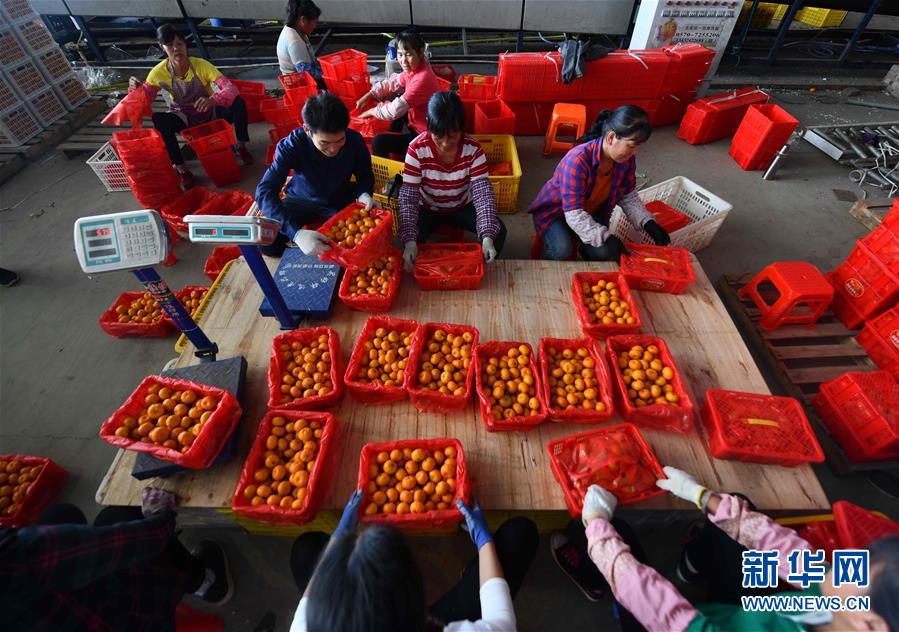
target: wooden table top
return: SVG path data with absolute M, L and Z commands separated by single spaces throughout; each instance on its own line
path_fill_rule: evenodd
M 642 333 L 655 333 L 666 340 L 696 405 L 698 425 L 687 436 L 652 430 L 641 431 L 662 464 L 686 470 L 711 489 L 746 494 L 760 510 L 810 510 L 830 506 L 810 465 L 789 468 L 715 459 L 710 457 L 697 412 L 707 389 L 718 388 L 761 393 L 770 393 L 745 344 L 698 262 L 693 258 L 697 281 L 682 295 L 633 292 L 644 323 Z M 529 432 L 486 432 L 475 397 L 463 411 L 447 414 L 419 413 L 408 400 L 387 405 L 362 405 L 346 394 L 339 405 L 332 409 L 342 429 L 335 477 L 322 508 L 341 508 L 355 485 L 361 448 L 364 443 L 417 438 L 454 437 L 461 440 L 482 507 L 492 510 L 565 510 L 562 491 L 551 474 L 546 446 L 550 440 L 591 430 L 591 425 L 544 423 Z M 281 332 L 276 319 L 260 317 L 258 310 L 262 294 L 243 258 L 236 261 L 211 303 L 201 328 L 219 347 L 219 359 L 243 354 L 248 364 L 237 458 L 228 464 L 205 470 L 183 472 L 167 479 L 135 480 L 130 474 L 136 453 L 120 450 L 96 493 L 98 503 L 109 505 L 139 505 L 141 489 L 151 483 L 178 493 L 183 507 L 228 508 L 255 430 L 267 409 L 267 377 L 271 340 Z M 421 292 L 407 272 L 390 316 L 428 322 L 444 322 L 475 325 L 482 340 L 511 340 L 529 342 L 535 350 L 542 337 L 573 338 L 583 337 L 569 294 L 573 272 L 616 270 L 617 264 L 520 260 L 499 260 L 489 266 L 479 291 Z M 354 312 L 336 300 L 334 313 L 327 323 L 305 321 L 304 326 L 331 325 L 339 334 L 345 364 L 369 313 Z M 666 495 L 627 507 L 636 509 L 686 509 L 688 504 Z M 175 367 L 194 365 L 193 345 L 188 345 Z M 268 259 L 273 271 L 278 260 Z

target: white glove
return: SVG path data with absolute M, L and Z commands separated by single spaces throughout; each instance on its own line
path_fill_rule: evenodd
M 665 466 L 663 470 L 668 479 L 657 479 L 656 486 L 667 491 L 677 497 L 694 504 L 701 509 L 703 505 L 703 496 L 709 491 L 705 487 L 701 485 L 689 474 L 676 468 L 669 466 Z
M 374 201 L 371 195 L 366 192 L 363 192 L 358 196 L 357 201 L 360 203 L 365 205 L 365 211 L 367 212 L 371 210 L 374 204 Z
M 295 234 L 293 240 L 305 255 L 319 255 L 325 252 L 331 248 L 328 238 L 317 231 L 301 229 Z
M 588 489 L 584 502 L 582 512 L 582 521 L 585 527 L 594 519 L 599 518 L 610 521 L 617 506 L 617 499 L 614 494 L 598 485 L 592 484 Z
M 403 260 L 410 272 L 413 269 L 415 260 L 418 252 L 416 241 L 410 241 L 405 243 L 403 254 Z
M 482 248 L 486 264 L 494 261 L 497 255 L 497 252 L 492 239 L 490 238 L 484 238 L 482 241 Z
M 569 227 L 573 230 L 583 243 L 598 248 L 604 244 L 610 233 L 609 228 L 595 221 L 591 215 L 582 209 L 578 209 L 563 213 L 565 220 Z

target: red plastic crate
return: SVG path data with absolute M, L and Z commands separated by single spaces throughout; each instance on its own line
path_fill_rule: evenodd
M 631 289 L 681 294 L 696 280 L 689 251 L 685 249 L 627 242 L 626 247 L 631 254 L 621 256 L 620 269 Z
M 173 326 L 170 319 L 166 319 L 164 310 L 162 318 L 150 323 L 129 322 L 119 323 L 116 310 L 120 306 L 129 306 L 131 302 L 143 296 L 144 292 L 133 291 L 135 292 L 123 292 L 101 316 L 98 322 L 101 328 L 109 335 L 118 338 L 129 336 L 158 337 L 167 337 L 173 333 Z
M 666 478 L 661 465 L 637 427 L 632 424 L 621 424 L 556 440 L 547 444 L 551 470 L 562 489 L 566 505 L 572 518 L 582 514 L 584 497 L 590 485 L 594 480 L 616 496 L 619 505 L 635 503 L 663 494 L 664 490 L 657 487 L 656 480 Z M 604 466 L 611 466 L 620 473 L 631 465 L 638 465 L 646 472 L 642 480 L 630 481 L 615 479 L 607 481 L 597 476 Z M 633 482 L 640 487 L 632 491 L 626 488 Z M 617 447 L 609 451 L 610 444 Z
M 23 467 L 32 468 L 36 466 L 41 466 L 40 471 L 24 492 L 24 496 L 17 511 L 10 515 L 4 515 L 9 508 L 3 507 L 0 517 L 0 528 L 19 528 L 34 523 L 48 507 L 52 505 L 68 475 L 64 469 L 48 458 L 13 454 L 0 455 L 0 461 L 6 462 L 15 460 L 21 462 Z M 9 482 L 9 478 L 5 475 L 4 484 L 16 487 L 19 483 L 13 484 Z
M 266 88 L 264 83 L 231 79 L 231 83 L 237 88 L 240 95 L 244 100 L 246 104 L 248 113 L 248 122 L 251 123 L 263 121 L 264 117 L 260 109 L 261 102 L 266 99 Z
M 275 144 L 282 139 L 290 135 L 296 127 L 293 123 L 285 125 L 278 125 L 270 129 L 268 133 L 271 142 Z
M 260 111 L 267 122 L 275 126 L 292 124 L 298 126 L 302 124 L 301 108 L 287 103 L 284 98 L 270 98 L 261 100 L 259 107 Z
M 422 324 L 422 344 L 418 357 L 412 358 L 410 371 L 411 375 L 408 390 L 409 399 L 419 412 L 433 412 L 444 413 L 463 409 L 467 407 L 470 401 L 474 383 L 474 353 L 478 344 L 479 332 L 474 326 L 431 322 Z M 420 380 L 421 368 L 424 360 L 422 356 L 430 353 L 424 347 L 437 329 L 456 336 L 460 336 L 466 333 L 470 333 L 472 337 L 471 347 L 472 355 L 468 358 L 469 366 L 464 369 L 465 376 L 464 385 L 465 392 L 461 395 L 454 395 L 420 387 Z
M 231 83 L 236 87 L 240 95 L 244 97 L 256 95 L 257 96 L 262 96 L 266 94 L 266 85 L 262 82 L 257 82 L 233 79 L 230 79 Z
M 72 72 L 72 68 L 68 60 L 59 48 L 52 48 L 36 56 L 36 60 L 45 76 L 51 82 L 59 80 Z
M 24 46 L 18 41 L 10 27 L 0 26 L 0 66 L 4 67 L 20 63 L 28 59 L 30 55 Z
M 891 209 L 884 218 L 880 225 L 859 241 L 864 244 L 872 254 L 889 267 L 899 265 L 899 198 L 893 202 Z
M 377 328 L 383 328 L 389 331 L 393 330 L 410 335 L 409 353 L 408 357 L 412 358 L 421 353 L 422 337 L 421 324 L 413 320 L 404 320 L 382 316 L 374 316 L 367 319 L 358 337 L 349 360 L 344 377 L 344 383 L 349 393 L 359 402 L 370 404 L 385 404 L 406 399 L 408 386 L 410 380 L 408 372 L 404 372 L 403 384 L 396 386 L 386 386 L 379 383 L 362 382 L 358 380 L 357 375 L 361 366 L 361 358 L 363 353 L 367 353 L 365 346 L 372 338 Z
M 267 381 L 269 392 L 268 407 L 272 409 L 318 409 L 330 407 L 338 403 L 343 393 L 342 374 L 342 357 L 339 337 L 336 331 L 329 327 L 301 328 L 276 336 L 272 341 Z M 314 395 L 294 400 L 289 392 L 284 392 L 282 385 L 291 386 L 283 378 L 285 368 L 292 358 L 292 354 L 281 350 L 281 344 L 289 345 L 299 344 L 301 348 L 318 340 L 322 336 L 327 336 L 328 350 L 331 358 L 329 376 L 332 386 L 331 391 L 324 395 Z M 288 354 L 287 358 L 283 357 L 284 352 Z M 295 378 L 292 383 L 299 382 Z
M 894 305 L 899 297 L 899 259 L 888 266 L 871 252 L 863 242 L 857 242 L 856 246 L 844 262 L 826 275 L 829 281 L 834 287 L 834 296 L 831 308 L 847 327 L 851 329 L 859 327 L 862 323 Z
M 609 337 L 606 341 L 606 349 L 610 372 L 616 387 L 616 408 L 626 420 L 639 426 L 682 433 L 688 433 L 692 427 L 694 406 L 683 380 L 682 373 L 676 365 L 665 341 L 659 337 L 646 335 L 623 335 Z M 658 347 L 659 352 L 657 356 L 664 366 L 670 367 L 675 375 L 669 382 L 680 400 L 677 404 L 655 404 L 637 407 L 632 403 L 627 394 L 628 387 L 625 382 L 619 365 L 618 354 L 629 351 L 634 345 L 640 345 L 645 348 L 651 345 Z
M 789 139 L 798 124 L 798 120 L 793 117 L 780 106 L 772 104 L 750 105 L 733 138 L 729 153 L 744 170 L 760 170 L 767 169 L 777 153 Z
M 468 99 L 474 101 L 488 101 L 496 98 L 497 77 L 471 74 L 463 74 L 458 76 L 457 80 L 458 90 L 458 96 L 462 99 Z
M 225 215 L 244 216 L 254 202 L 253 195 L 241 190 L 228 190 L 218 194 L 213 198 L 204 203 L 194 214 L 203 215 Z
M 37 64 L 30 59 L 8 68 L 5 71 L 6 76 L 21 96 L 28 97 L 50 86 L 46 79 L 40 71 Z
M 199 155 L 198 157 L 204 170 L 216 187 L 222 187 L 239 182 L 242 176 L 240 170 L 236 157 L 230 148 L 218 152 Z
M 194 150 L 199 157 L 209 154 L 229 150 L 236 142 L 233 126 L 224 119 L 215 119 L 209 122 L 187 128 L 181 131 L 182 136 Z
M 367 73 L 363 75 L 350 77 L 345 79 L 326 79 L 327 89 L 339 97 L 350 99 L 355 102 L 371 89 L 370 77 Z
M 833 510 L 835 520 L 843 548 L 856 549 L 865 549 L 876 540 L 889 535 L 899 534 L 899 523 L 864 509 L 846 501 L 841 500 L 834 503 Z
M 786 467 L 794 467 L 803 463 L 824 461 L 824 455 L 799 402 L 791 398 L 715 389 L 709 389 L 707 393 L 701 416 L 708 433 L 710 452 L 715 458 L 750 462 L 776 464 Z
M 856 341 L 867 351 L 868 355 L 880 368 L 890 372 L 899 380 L 899 307 L 896 307 L 867 322 L 862 330 L 856 337 Z
M 186 191 L 170 203 L 160 209 L 160 214 L 172 230 L 176 231 L 182 237 L 186 238 L 188 234 L 188 227 L 183 218 L 187 215 L 196 214 L 199 209 L 208 202 L 218 196 L 213 190 L 201 186 L 195 186 Z
M 338 290 L 338 298 L 351 309 L 371 313 L 384 313 L 389 311 L 398 293 L 403 277 L 403 268 L 402 251 L 390 245 L 385 256 L 394 256 L 394 270 L 390 280 L 387 295 L 371 294 L 351 296 L 348 292 L 354 277 L 363 271 L 347 271 L 344 275 Z
M 677 133 L 678 137 L 690 144 L 703 144 L 734 135 L 750 105 L 767 103 L 769 95 L 754 87 L 746 87 L 725 93 L 716 94 L 693 102 L 687 109 Z
M 392 217 L 389 211 L 375 207 L 369 211 L 369 216 L 381 220 L 359 243 L 352 247 L 345 247 L 333 243 L 328 251 L 319 256 L 322 261 L 332 261 L 348 269 L 359 269 L 365 267 L 388 251 L 392 234 Z M 317 230 L 326 236 L 336 222 L 350 218 L 354 211 L 363 207 L 360 203 L 354 202 L 323 223 Z
M 666 80 L 670 62 L 668 55 L 664 51 L 657 49 L 646 50 L 621 50 L 613 51 L 600 59 L 586 62 L 584 66 L 584 76 L 571 83 L 582 82 L 581 93 L 581 100 L 623 99 L 630 102 L 636 99 L 655 99 L 662 93 L 662 87 Z
M 821 385 L 819 392 L 812 400 L 812 404 L 831 434 L 841 446 L 849 459 L 855 462 L 864 462 L 899 457 L 899 384 L 893 376 L 884 370 L 869 373 L 849 372 Z
M 478 290 L 484 274 L 484 263 L 481 246 L 475 243 L 438 243 L 430 244 L 426 243 L 418 245 L 418 255 L 414 263 L 413 275 L 421 290 Z
M 678 211 L 672 207 L 660 200 L 653 200 L 645 204 L 646 208 L 653 214 L 655 220 L 666 232 L 671 233 L 690 224 L 692 221 L 691 217 Z
M 451 83 L 456 80 L 457 74 L 454 68 L 448 64 L 439 64 L 437 65 L 431 64 L 431 68 L 435 75 L 440 79 L 442 79 Z
M 538 358 L 541 387 L 538 393 L 550 421 L 578 423 L 600 423 L 610 420 L 614 412 L 612 384 L 599 342 L 588 338 L 571 339 L 541 338 L 538 348 Z M 585 348 L 590 352 L 589 356 L 594 362 L 594 378 L 598 383 L 593 387 L 597 392 L 595 401 L 603 405 L 603 410 L 580 408 L 561 407 L 554 394 L 550 393 L 550 349 L 561 350 Z
M 204 273 L 211 281 L 215 282 L 226 264 L 242 256 L 238 246 L 216 246 L 204 263 Z
M 497 99 L 492 101 L 477 102 L 474 107 L 474 129 L 476 134 L 515 134 L 515 113 L 501 100 Z
M 639 331 L 642 326 L 642 320 L 634 298 L 623 275 L 617 272 L 577 272 L 572 275 L 572 296 L 579 321 L 585 335 L 597 338 L 604 339 L 611 335 L 635 333 Z M 601 280 L 614 282 L 617 286 L 621 299 L 629 304 L 631 314 L 636 321 L 632 324 L 605 324 L 593 322 L 594 315 L 589 312 L 584 301 L 583 283 L 587 283 L 592 286 Z
M 658 127 L 677 124 L 681 122 L 689 105 L 696 100 L 696 90 L 673 94 L 664 94 L 658 101 L 658 106 L 656 110 L 655 115 L 650 117 L 650 122 L 654 127 Z
M 711 62 L 715 55 L 714 50 L 696 43 L 680 43 L 662 49 L 669 58 L 669 63 L 664 81 L 661 86 L 659 94 L 663 95 L 676 94 L 691 91 L 695 91 L 706 75 Z
M 813 550 L 824 550 L 829 563 L 832 559 L 832 554 L 835 549 L 842 548 L 838 531 L 835 520 L 829 520 L 811 521 L 796 528 L 798 535 L 805 540 L 811 545 Z
M 486 388 L 482 374 L 484 366 L 488 363 L 490 358 L 504 356 L 511 348 L 524 346 L 528 349 L 529 365 L 531 370 L 535 389 L 534 397 L 540 400 L 539 394 L 541 387 L 538 362 L 530 345 L 522 342 L 494 341 L 489 341 L 478 345 L 475 351 L 475 369 L 476 391 L 483 421 L 489 433 L 499 430 L 526 431 L 531 430 L 541 423 L 546 419 L 545 407 L 541 401 L 538 411 L 532 414 L 530 409 L 526 408 L 527 414 L 514 416 L 500 420 L 493 418 Z
M 317 58 L 322 68 L 322 72 L 325 79 L 346 79 L 356 76 L 367 74 L 367 54 L 353 49 L 348 49 L 323 56 Z
M 285 99 L 286 103 L 302 108 L 308 98 L 315 95 L 318 91 L 318 87 L 314 78 L 308 72 L 297 72 L 285 75 L 283 74 L 279 76 L 279 80 L 283 87 L 285 92 Z

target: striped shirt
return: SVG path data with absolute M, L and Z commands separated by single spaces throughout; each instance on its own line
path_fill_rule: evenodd
M 429 132 L 424 132 L 411 142 L 406 155 L 399 210 L 400 220 L 399 235 L 403 243 L 416 240 L 419 206 L 433 213 L 450 213 L 458 211 L 473 203 L 476 211 L 476 219 L 479 238 L 496 238 L 500 228 L 496 215 L 495 197 L 488 179 L 488 165 L 486 157 L 479 143 L 466 134 L 460 140 L 456 159 L 452 165 L 445 164 L 440 157 Z

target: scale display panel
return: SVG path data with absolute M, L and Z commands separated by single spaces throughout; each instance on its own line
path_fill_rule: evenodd
M 268 217 L 244 216 L 233 216 L 189 215 L 184 218 L 189 228 L 189 237 L 191 242 L 223 244 L 254 245 L 269 245 L 274 241 L 281 223 Z
M 164 222 L 155 210 L 140 210 L 105 215 L 84 217 L 76 220 L 74 227 L 74 237 L 77 257 L 84 272 L 89 274 L 112 271 L 134 269 L 153 266 L 165 260 L 168 255 L 169 241 Z

